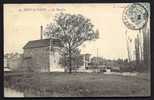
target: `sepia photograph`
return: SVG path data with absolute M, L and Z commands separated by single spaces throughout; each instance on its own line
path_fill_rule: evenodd
M 4 42 L 4 67 L 3 65 L 4 73 L 4 97 L 146 97 L 151 96 L 151 71 L 150 36 L 150 3 L 146 2 L 140 2 L 136 3 L 67 3 L 25 4 L 3 4 Z

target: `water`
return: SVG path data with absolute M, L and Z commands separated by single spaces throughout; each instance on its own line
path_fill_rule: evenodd
M 17 91 L 14 89 L 8 88 L 4 88 L 4 97 L 24 97 L 24 93 L 22 92 Z
M 52 96 L 51 94 L 45 91 L 36 90 L 31 88 L 28 88 L 26 89 L 22 92 L 18 91 L 15 89 L 8 88 L 4 88 L 4 97 L 37 97 L 50 96 L 51 95 Z M 56 95 L 52 95 L 54 96 Z

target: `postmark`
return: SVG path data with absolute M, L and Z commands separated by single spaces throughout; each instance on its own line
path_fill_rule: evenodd
M 124 9 L 122 17 L 123 22 L 128 29 L 135 30 L 139 30 L 143 28 L 147 22 L 148 18 L 148 13 L 145 7 L 140 4 L 136 3 L 129 5 Z

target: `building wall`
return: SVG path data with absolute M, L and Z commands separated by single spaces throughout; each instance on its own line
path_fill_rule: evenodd
M 60 72 L 64 72 L 64 68 L 62 68 L 62 67 L 59 63 L 59 61 L 61 57 L 60 53 L 58 52 L 60 52 L 59 49 L 60 48 L 54 48 L 54 51 L 51 51 L 50 54 L 50 72 L 56 71 Z
M 21 65 L 23 58 L 22 60 L 22 55 L 18 54 L 10 54 L 6 57 L 4 57 L 4 68 L 7 67 L 11 69 L 13 71 L 18 71 L 20 69 Z
M 42 47 L 38 48 L 34 48 L 28 49 L 24 49 L 24 67 L 30 67 L 30 70 L 37 72 L 48 72 L 49 70 L 49 48 L 47 47 Z

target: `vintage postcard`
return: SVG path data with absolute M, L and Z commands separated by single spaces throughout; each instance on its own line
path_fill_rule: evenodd
M 143 3 L 106 3 L 80 4 L 82 3 L 70 4 L 64 3 L 58 4 L 4 4 L 4 97 L 130 97 L 151 96 L 151 79 L 150 75 L 151 70 L 150 47 L 150 3 Z

